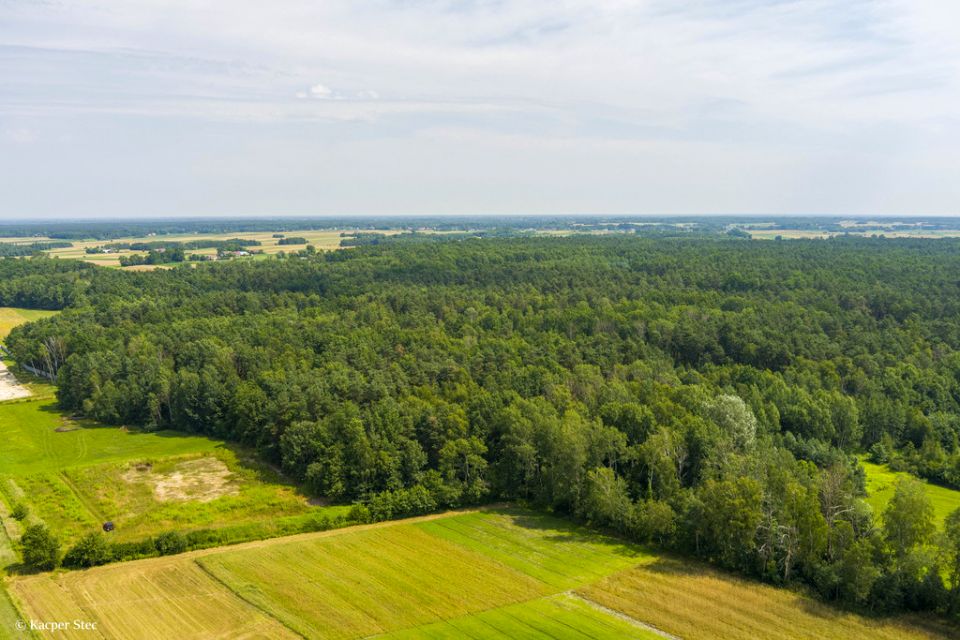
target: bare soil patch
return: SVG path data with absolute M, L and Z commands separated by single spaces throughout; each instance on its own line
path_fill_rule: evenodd
M 179 463 L 169 473 L 154 473 L 152 464 L 148 462 L 138 463 L 122 476 L 126 482 L 145 482 L 151 485 L 155 497 L 159 502 L 178 501 L 208 502 L 222 496 L 238 494 L 239 488 L 233 480 L 233 473 L 222 461 L 214 457 L 204 457 Z
M 28 397 L 32 395 L 28 389 L 19 383 L 12 373 L 9 371 L 4 363 L 0 360 L 0 401 L 16 399 Z

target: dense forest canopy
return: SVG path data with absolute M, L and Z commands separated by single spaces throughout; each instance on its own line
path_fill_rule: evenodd
M 626 236 L 510 239 L 392 240 L 377 235 L 376 241 L 350 250 L 131 273 L 42 258 L 0 260 L 0 305 L 65 310 L 58 316 L 15 329 L 7 342 L 17 359 L 56 372 L 60 405 L 106 423 L 180 429 L 249 443 L 319 496 L 363 503 L 373 518 L 385 518 L 493 499 L 525 500 L 776 582 L 805 581 L 829 599 L 882 608 L 956 610 L 960 581 L 960 515 L 951 516 L 941 535 L 918 486 L 902 482 L 885 513 L 872 513 L 863 501 L 863 474 L 855 454 L 862 453 L 950 486 L 960 487 L 960 241 L 837 238 L 825 241 L 756 242 L 734 238 L 646 239 Z

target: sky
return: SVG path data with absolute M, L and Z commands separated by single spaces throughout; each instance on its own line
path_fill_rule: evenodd
M 954 0 L 365 0 L 0 0 L 0 219 L 95 217 L 411 214 L 755 214 L 960 215 L 960 4 Z

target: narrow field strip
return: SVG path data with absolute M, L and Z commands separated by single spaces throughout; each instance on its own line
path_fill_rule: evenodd
M 572 597 L 567 594 L 556 595 L 498 608 L 467 616 L 373 637 L 388 640 L 440 639 L 455 638 L 491 639 L 570 640 L 594 640 L 617 639 L 663 640 L 661 635 L 604 612 L 576 597 Z
M 254 551 L 231 552 L 200 558 L 198 562 L 241 597 L 272 613 L 286 625 L 309 638 L 345 638 L 370 635 L 423 624 L 544 595 L 546 585 L 469 550 L 438 539 L 412 526 L 388 528 Z
M 613 616 L 668 640 L 681 640 L 681 639 L 654 626 L 603 605 L 574 592 L 566 592 L 565 594 L 584 603 L 590 607 L 609 615 Z
M 633 568 L 576 590 L 578 595 L 686 640 L 732 640 L 773 637 L 789 640 L 797 640 L 822 637 L 837 640 L 930 640 L 950 637 L 955 630 L 940 626 L 934 622 L 921 623 L 910 617 L 875 619 L 844 612 L 794 592 L 733 577 L 700 565 L 664 559 L 650 565 Z
M 487 556 L 545 583 L 557 590 L 565 590 L 651 559 L 637 547 L 626 545 L 620 541 L 595 534 L 588 534 L 564 522 L 542 516 L 536 517 L 536 527 L 524 525 L 526 516 L 518 516 L 507 513 L 484 512 L 461 517 L 421 523 L 418 527 L 442 539 L 458 544 Z
M 148 638 L 160 640 L 176 640 L 297 638 L 295 634 L 223 588 L 191 562 L 178 562 L 160 566 L 142 567 L 132 571 L 124 565 L 104 567 L 94 571 L 68 573 L 52 578 L 44 576 L 19 580 L 13 583 L 13 591 L 31 617 L 40 620 L 83 620 L 97 623 L 97 632 L 69 630 L 55 634 L 59 638 L 103 638 L 107 639 Z

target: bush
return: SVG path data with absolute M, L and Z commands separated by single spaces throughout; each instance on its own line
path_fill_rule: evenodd
M 26 504 L 22 502 L 18 502 L 13 508 L 11 513 L 12 517 L 16 520 L 21 521 L 25 520 L 29 515 L 29 508 Z
M 45 525 L 39 524 L 28 527 L 21 538 L 20 542 L 22 549 L 24 563 L 31 568 L 39 570 L 52 570 L 60 565 L 60 542 L 49 530 Z
M 63 559 L 63 565 L 70 568 L 81 568 L 97 566 L 110 562 L 114 559 L 114 555 L 109 544 L 100 532 L 94 532 L 83 537 L 67 552 Z
M 176 532 L 166 532 L 157 536 L 154 540 L 154 545 L 157 551 L 161 555 L 172 555 L 184 552 L 187 548 L 187 542 L 183 536 Z

